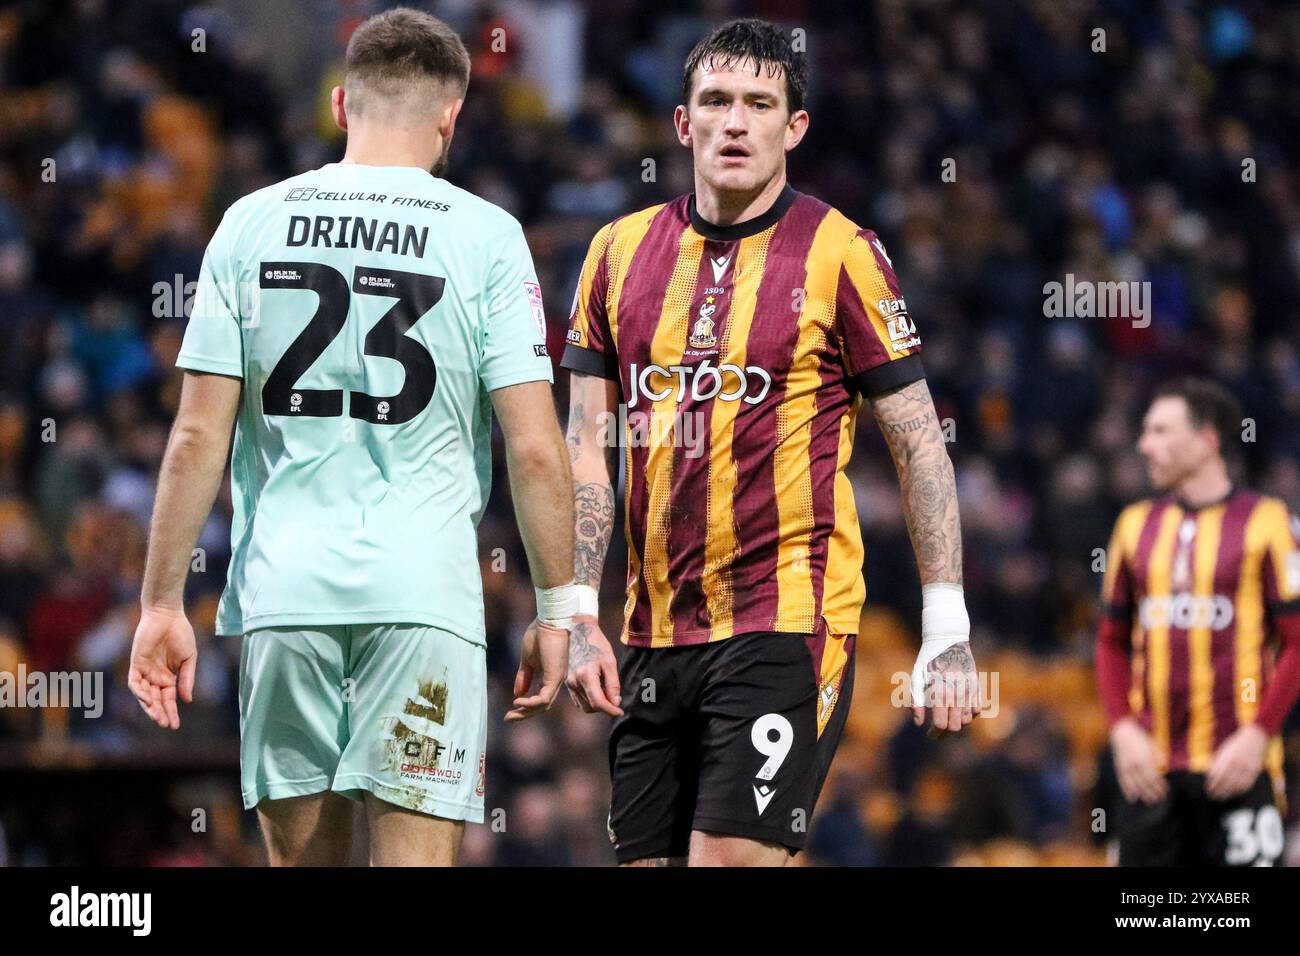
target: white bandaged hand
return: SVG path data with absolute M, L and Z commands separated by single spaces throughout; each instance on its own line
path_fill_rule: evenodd
M 964 602 L 964 595 L 960 584 L 935 583 L 923 586 L 922 644 L 911 675 L 912 707 L 930 707 L 934 703 L 926 699 L 930 663 L 946 650 L 956 644 L 970 641 L 970 621 Z

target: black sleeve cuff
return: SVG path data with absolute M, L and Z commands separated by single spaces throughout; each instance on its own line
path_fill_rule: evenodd
M 1294 599 L 1289 601 L 1276 603 L 1269 608 L 1270 613 L 1273 617 L 1277 617 L 1300 614 L 1300 599 Z
M 1113 603 L 1106 605 L 1104 611 L 1106 615 L 1115 620 L 1126 623 L 1131 620 L 1132 610 L 1130 606 Z
M 923 380 L 925 375 L 919 354 L 913 354 L 886 363 L 851 377 L 850 385 L 869 400 L 889 390 Z
M 601 352 L 571 344 L 567 344 L 560 363 L 562 368 L 618 381 L 620 380 L 618 363 L 616 354 Z

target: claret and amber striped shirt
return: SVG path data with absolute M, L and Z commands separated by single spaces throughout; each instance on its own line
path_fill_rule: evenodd
M 699 217 L 690 195 L 628 215 L 602 228 L 591 243 L 576 293 L 563 368 L 617 380 L 621 386 L 625 467 L 625 530 L 629 556 L 623 641 L 653 647 L 704 643 L 758 630 L 816 634 L 824 623 L 833 633 L 856 633 L 865 594 L 863 548 L 852 490 L 846 474 L 861 399 L 922 378 L 919 339 L 881 241 L 826 204 L 787 187 L 768 213 L 734 226 L 717 227 Z
M 1222 501 L 1193 509 L 1171 496 L 1131 504 L 1120 515 L 1110 542 L 1102 591 L 1104 616 L 1100 634 L 1098 665 L 1102 696 L 1112 722 L 1131 713 L 1151 734 L 1170 770 L 1207 771 L 1218 746 L 1238 728 L 1255 721 L 1275 735 L 1296 694 L 1292 669 L 1279 670 L 1277 657 L 1283 634 L 1293 631 L 1300 608 L 1300 523 L 1281 500 L 1238 488 Z M 1281 738 L 1274 736 L 1265 763 L 1277 778 L 1281 768 Z

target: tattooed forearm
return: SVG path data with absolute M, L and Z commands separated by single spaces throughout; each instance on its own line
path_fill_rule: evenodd
M 575 582 L 598 588 L 608 548 L 612 535 L 615 511 L 614 492 L 609 482 L 590 482 L 575 485 Z
M 917 560 L 922 584 L 941 582 L 962 583 L 960 525 L 954 473 L 926 382 L 919 381 L 873 400 L 873 411 L 889 446 L 899 476 L 903 510 Z
M 619 443 L 611 437 L 611 417 L 618 400 L 618 382 L 575 373 L 571 380 L 570 413 L 566 434 L 572 465 L 575 514 L 575 545 L 574 572 L 576 584 L 598 588 L 612 533 L 615 513 L 614 487 L 618 476 L 616 458 Z
M 585 407 L 581 400 L 575 399 L 571 408 L 568 426 L 565 437 L 569 452 L 571 463 L 576 463 L 579 457 L 581 449 L 581 439 L 582 431 L 585 425 Z

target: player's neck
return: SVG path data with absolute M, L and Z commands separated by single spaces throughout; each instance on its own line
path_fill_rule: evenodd
M 718 226 L 728 226 L 742 223 L 759 216 L 768 211 L 780 196 L 787 183 L 786 171 L 782 171 L 757 191 L 747 192 L 737 192 L 714 190 L 697 175 L 696 179 L 695 208 L 700 217 L 709 223 Z
M 1226 466 L 1221 460 L 1210 464 L 1182 482 L 1175 488 L 1175 496 L 1182 505 L 1192 508 L 1198 508 L 1218 503 L 1227 498 L 1232 490 L 1232 484 L 1227 472 Z
M 374 137 L 350 132 L 341 164 L 394 167 L 415 167 L 427 172 L 431 171 L 442 150 L 442 138 L 436 135 L 431 139 L 426 135 L 410 138 L 394 135 Z

